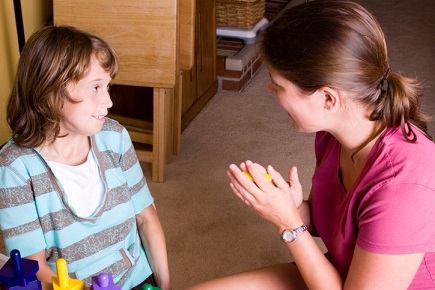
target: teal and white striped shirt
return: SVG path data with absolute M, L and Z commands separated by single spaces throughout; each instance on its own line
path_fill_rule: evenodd
M 70 277 L 85 281 L 87 286 L 91 286 L 91 277 L 103 272 L 112 274 L 115 283 L 125 289 L 130 289 L 144 280 L 152 273 L 138 234 L 135 215 L 154 202 L 149 190 L 130 138 L 125 128 L 113 120 L 107 118 L 102 131 L 91 137 L 92 153 L 97 162 L 105 188 L 103 202 L 90 218 L 79 218 L 68 204 L 61 183 L 56 179 L 44 158 L 35 149 L 19 147 L 11 138 L 0 152 L 0 224 L 7 252 L 17 248 L 23 257 L 34 254 L 45 249 L 47 262 L 54 270 L 57 259 L 62 258 L 66 260 Z

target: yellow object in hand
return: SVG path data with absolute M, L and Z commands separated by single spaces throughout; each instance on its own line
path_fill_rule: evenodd
M 270 182 L 272 181 L 272 177 L 269 174 L 265 173 L 262 175 Z M 243 172 L 253 183 L 254 181 L 254 180 L 250 173 L 248 172 Z

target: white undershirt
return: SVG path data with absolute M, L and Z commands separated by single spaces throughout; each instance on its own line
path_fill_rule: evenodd
M 98 171 L 98 167 L 90 150 L 86 162 L 77 166 L 71 166 L 52 161 L 48 161 L 48 163 L 56 177 L 62 184 L 68 205 L 73 208 L 77 216 L 84 218 L 90 217 L 100 205 L 103 199 L 104 187 Z

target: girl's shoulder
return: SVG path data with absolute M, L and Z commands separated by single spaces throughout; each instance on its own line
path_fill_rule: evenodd
M 17 159 L 21 157 L 32 156 L 36 155 L 36 153 L 33 148 L 29 148 L 21 146 L 17 144 L 13 141 L 13 138 L 11 138 L 3 145 L 0 151 L 0 165 L 3 166 L 7 166 L 11 163 L 15 161 Z
M 95 135 L 96 140 L 109 140 L 112 142 L 122 140 L 124 137 L 124 135 L 128 134 L 127 131 L 123 125 L 121 125 L 118 121 L 106 117 L 105 123 L 104 124 L 100 132 Z
M 121 133 L 125 128 L 117 121 L 113 119 L 106 117 L 105 122 L 101 131 L 104 132 L 108 132 Z
M 17 144 L 10 139 L 3 147 L 0 152 L 0 173 L 5 179 L 12 180 L 27 180 L 33 176 L 40 176 L 47 171 L 47 170 L 37 152 L 35 149 L 31 148 L 24 147 Z
M 106 120 L 101 131 L 91 138 L 97 143 L 95 143 L 100 151 L 110 150 L 111 151 L 118 152 L 119 150 L 124 151 L 131 146 L 132 141 L 125 127 L 115 120 L 114 119 L 106 118 Z

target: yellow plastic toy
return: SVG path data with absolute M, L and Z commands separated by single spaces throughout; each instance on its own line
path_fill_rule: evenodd
M 270 182 L 272 181 L 272 177 L 269 174 L 265 173 L 262 175 Z M 253 183 L 254 181 L 254 180 L 250 173 L 248 172 L 243 172 Z
M 53 289 L 56 290 L 83 290 L 85 285 L 83 280 L 72 279 L 68 277 L 68 273 L 66 260 L 62 258 L 61 258 L 56 261 L 56 263 L 57 277 L 52 276 L 52 281 Z

